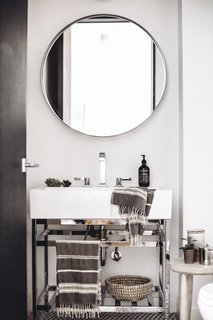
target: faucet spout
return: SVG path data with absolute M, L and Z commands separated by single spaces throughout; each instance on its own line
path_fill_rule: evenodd
M 106 186 L 106 156 L 104 152 L 100 152 L 99 155 L 99 163 L 100 173 L 99 171 L 100 175 L 100 181 L 99 186 Z

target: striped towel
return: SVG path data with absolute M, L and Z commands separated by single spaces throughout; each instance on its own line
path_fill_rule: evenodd
M 154 195 L 154 189 L 149 189 L 137 187 L 132 187 L 130 188 L 124 188 L 114 189 L 112 193 L 111 199 L 111 203 L 119 206 L 121 215 L 126 216 L 127 218 L 127 225 L 130 236 L 130 242 L 132 246 L 140 246 L 142 242 L 142 237 L 144 230 L 144 228 L 147 222 L 147 217 L 149 213 L 153 199 Z
M 100 259 L 100 242 L 98 241 L 65 240 L 63 241 L 56 241 L 57 267 L 57 290 L 56 305 L 58 317 L 83 318 L 92 318 L 99 317 L 99 305 L 101 296 L 100 271 L 99 263 Z

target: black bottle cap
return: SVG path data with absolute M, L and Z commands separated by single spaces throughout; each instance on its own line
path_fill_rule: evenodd
M 145 155 L 140 155 L 143 157 L 142 161 L 142 165 L 143 163 L 145 166 L 146 162 Z

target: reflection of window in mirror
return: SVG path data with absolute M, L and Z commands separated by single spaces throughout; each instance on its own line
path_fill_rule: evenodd
M 124 22 L 112 22 L 76 23 L 64 32 L 64 51 L 63 55 L 64 63 L 64 82 L 63 95 L 64 99 L 63 116 L 64 121 L 76 130 L 86 133 L 93 134 L 93 128 L 96 128 L 94 134 L 97 135 L 111 135 L 111 132 L 125 132 L 127 128 L 126 122 L 129 128 L 133 128 L 137 126 L 147 118 L 151 113 L 153 109 L 153 60 L 153 42 L 150 36 L 135 24 L 126 21 Z
M 126 132 L 135 128 L 145 121 L 159 104 L 164 94 L 166 82 L 166 69 L 164 59 L 155 41 L 143 28 L 126 18 L 110 15 L 94 15 L 77 20 L 62 30 L 52 42 L 47 51 L 42 67 L 42 87 L 44 95 L 50 107 L 61 120 L 73 129 L 86 134 L 97 136 L 112 136 Z
M 62 33 L 55 42 L 50 51 L 48 55 L 48 59 L 46 60 L 44 76 L 44 82 L 46 86 L 46 90 L 47 96 L 51 106 L 58 116 L 62 119 L 63 119 L 63 111 L 64 113 L 63 106 L 63 55 L 64 37 Z

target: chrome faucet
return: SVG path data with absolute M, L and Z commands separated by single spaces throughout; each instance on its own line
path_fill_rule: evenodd
M 106 186 L 106 156 L 104 152 L 100 152 L 99 155 L 99 165 L 100 181 L 99 186 Z
M 116 180 L 116 187 L 123 187 L 122 181 L 131 181 L 132 180 L 131 177 L 125 178 L 117 177 Z

